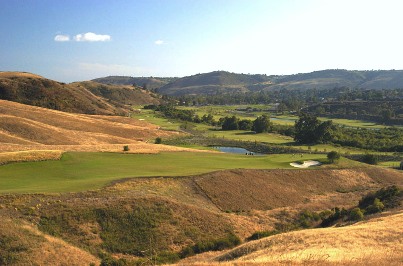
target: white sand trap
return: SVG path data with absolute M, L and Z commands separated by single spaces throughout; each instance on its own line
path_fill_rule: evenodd
M 322 164 L 318 161 L 308 160 L 310 161 L 304 161 L 303 164 L 295 163 L 290 163 L 291 166 L 299 168 L 307 168 L 311 166 L 318 166 Z

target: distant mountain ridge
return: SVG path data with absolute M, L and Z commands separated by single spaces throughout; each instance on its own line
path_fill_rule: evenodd
M 159 88 L 169 83 L 174 81 L 179 78 L 169 77 L 140 77 L 118 76 L 106 76 L 108 77 L 97 78 L 92 80 L 92 81 L 104 84 L 111 85 L 134 85 L 144 87 L 151 90 L 154 89 Z
M 171 80 L 168 78 L 141 78 L 145 81 L 158 80 L 160 83 L 153 83 L 152 88 L 156 88 L 158 93 L 168 95 L 174 96 L 194 94 L 195 95 L 201 94 L 208 95 L 240 92 L 278 90 L 284 89 L 295 90 L 324 89 L 328 89 L 344 87 L 370 89 L 390 89 L 403 88 L 403 70 L 370 70 L 366 71 L 335 69 L 330 69 L 305 73 L 290 75 L 239 74 L 223 71 L 216 71 L 179 78 L 174 78 Z M 119 77 L 119 82 L 133 82 L 135 78 L 140 82 L 140 78 Z M 105 79 L 114 80 L 111 77 L 107 78 L 95 79 L 103 84 Z

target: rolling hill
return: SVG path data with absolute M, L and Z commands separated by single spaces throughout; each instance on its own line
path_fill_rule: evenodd
M 135 178 L 118 181 L 98 190 L 77 193 L 0 195 L 0 218 L 4 221 L 0 236 L 7 241 L 0 241 L 0 258 L 4 251 L 19 263 L 51 261 L 55 264 L 62 264 L 69 254 L 77 254 L 71 258 L 71 264 L 79 264 L 80 257 L 85 261 L 99 261 L 110 256 L 116 259 L 138 260 L 144 263 L 151 258 L 161 262 L 176 260 L 175 254 L 197 243 L 206 243 L 235 234 L 243 240 L 256 231 L 271 230 L 284 219 L 290 219 L 302 209 L 321 210 L 337 206 L 353 207 L 363 194 L 392 183 L 402 185 L 401 174 L 395 171 L 369 167 L 359 169 L 282 170 L 229 170 L 195 176 Z M 401 249 L 402 213 L 396 210 L 383 217 L 345 227 L 303 230 L 280 234 L 271 237 L 245 243 L 235 249 L 203 254 L 185 259 L 180 265 L 212 265 L 225 261 L 229 263 L 256 263 L 279 262 L 284 259 L 295 264 L 310 258 L 315 263 L 332 261 L 348 263 L 352 259 L 363 260 L 373 253 L 372 266 L 381 260 L 388 262 L 403 258 L 395 251 Z M 243 199 L 253 209 L 241 210 L 235 208 Z M 42 257 L 38 252 L 38 247 L 47 247 L 48 255 Z M 59 248 L 65 250 L 57 256 Z M 290 180 L 295 183 L 290 187 Z M 251 193 L 257 189 L 257 194 Z
M 256 75 L 238 74 L 222 71 L 209 72 L 211 73 L 199 74 L 182 78 L 168 84 L 158 89 L 158 93 L 163 94 L 172 95 L 195 94 L 215 94 L 237 92 L 246 92 L 250 90 L 250 87 L 270 84 L 270 79 L 264 75 Z
M 148 91 L 144 90 L 140 87 L 136 87 L 125 85 L 107 85 L 91 81 L 85 81 L 83 82 L 75 82 L 70 85 L 84 88 L 92 93 L 97 96 L 105 100 L 109 103 L 119 107 L 124 108 L 128 105 L 136 105 L 159 104 L 161 100 L 155 95 Z
M 178 78 L 162 77 L 139 77 L 117 76 L 107 76 L 109 77 L 105 77 L 94 79 L 92 81 L 104 84 L 111 85 L 131 85 L 135 84 L 137 86 L 146 87 L 146 89 L 151 90 L 159 88 L 167 84 L 176 80 Z
M 192 94 L 197 95 L 207 95 L 227 93 L 235 93 L 253 91 L 281 90 L 282 89 L 297 90 L 320 89 L 330 89 L 344 87 L 370 89 L 390 89 L 403 88 L 403 70 L 353 71 L 338 69 L 332 70 L 325 70 L 308 73 L 303 73 L 292 75 L 262 75 L 240 74 L 223 71 L 217 71 L 189 76 L 175 79 L 164 78 L 164 82 L 154 83 L 152 87 L 157 89 L 158 93 L 162 94 L 175 96 Z M 106 78 L 96 79 L 96 81 L 110 83 L 133 84 L 135 78 L 123 77 L 108 77 Z M 155 79 L 160 80 L 163 78 L 147 78 L 140 81 L 146 83 Z
M 29 150 L 49 150 L 108 151 L 121 151 L 124 143 L 134 145 L 132 152 L 142 152 L 151 153 L 166 150 L 177 150 L 178 148 L 161 145 L 157 145 L 146 143 L 150 139 L 154 140 L 157 137 L 163 137 L 178 136 L 178 132 L 160 130 L 158 126 L 153 125 L 146 122 L 125 117 L 117 116 L 90 115 L 69 113 L 2 100 L 0 100 L 0 152 L 11 152 Z
M 151 94 L 143 90 L 125 86 L 113 86 L 105 85 L 93 82 L 89 82 L 66 84 L 44 78 L 40 76 L 28 73 L 16 72 L 0 72 L 0 99 L 57 110 L 74 113 L 110 115 L 123 114 L 127 113 L 128 109 L 126 104 L 150 104 L 160 102 Z

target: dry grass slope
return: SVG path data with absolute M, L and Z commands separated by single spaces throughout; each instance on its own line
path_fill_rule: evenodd
M 0 264 L 3 263 L 6 265 L 89 265 L 93 263 L 97 265 L 101 262 L 97 257 L 62 240 L 43 233 L 31 224 L 21 220 L 11 219 L 7 218 L 2 220 L 2 229 L 0 233 L 2 240 L 2 245 L 3 249 L 0 253 L 1 257 L 4 261 L 0 260 Z
M 117 181 L 105 188 L 94 191 L 48 195 L 38 194 L 0 195 L 0 217 L 4 222 L 13 217 L 20 220 L 8 226 L 14 235 L 23 235 L 32 239 L 37 236 L 35 227 L 21 227 L 19 223 L 26 225 L 25 221 L 41 225 L 41 229 L 67 241 L 61 242 L 42 234 L 37 246 L 53 254 L 67 243 L 71 243 L 65 249 L 69 252 L 76 248 L 79 255 L 83 248 L 95 254 L 99 251 L 104 250 L 117 257 L 123 256 L 119 251 L 114 252 L 112 247 L 139 248 L 148 248 L 150 238 L 154 240 L 155 249 L 176 252 L 197 242 L 224 236 L 230 231 L 244 239 L 259 230 L 272 230 L 275 223 L 282 219 L 277 215 L 283 211 L 292 214 L 304 209 L 323 210 L 331 207 L 355 205 L 362 194 L 393 183 L 402 185 L 402 173 L 375 167 L 347 170 L 342 169 L 306 170 L 252 170 L 220 171 L 213 173 L 187 177 L 172 177 L 136 178 Z M 246 243 L 230 251 L 203 254 L 183 260 L 182 265 L 318 265 L 348 264 L 396 265 L 402 260 L 403 212 L 396 211 L 352 226 L 298 231 L 273 236 L 268 238 Z M 125 223 L 133 218 L 150 219 L 151 228 L 143 227 L 149 238 L 138 240 L 134 246 L 127 241 L 123 244 L 126 235 L 134 236 L 137 229 Z M 244 212 L 222 212 L 226 207 L 247 206 L 254 208 Z M 39 255 L 31 249 L 21 253 L 22 258 Z M 63 259 L 56 256 L 54 261 L 37 262 L 56 264 Z M 136 259 L 133 255 L 125 254 L 128 259 Z M 272 206 L 273 210 L 265 210 L 266 206 Z M 107 224 L 103 223 L 104 219 L 109 219 Z M 109 229 L 109 223 L 115 227 Z M 143 215 L 136 216 L 137 211 Z
M 373 189 L 390 184 L 396 184 L 403 185 L 403 178 L 402 174 L 396 171 L 377 168 L 378 167 L 371 167 L 359 169 L 344 169 L 291 170 L 237 170 L 216 172 L 195 177 L 195 181 L 198 185 L 211 200 L 214 204 L 224 211 L 234 211 L 267 210 L 284 207 L 297 207 L 304 203 L 305 208 L 315 209 L 319 208 L 330 208 L 336 206 L 347 206 L 359 198 L 361 194 L 369 189 Z
M 403 245 L 402 241 L 403 233 L 403 211 L 398 213 L 385 215 L 385 216 L 362 222 L 349 226 L 337 228 L 332 228 L 314 229 L 298 231 L 282 234 L 251 242 L 238 247 L 215 258 L 214 261 L 229 261 L 240 262 L 275 265 L 279 264 L 304 265 L 329 265 L 333 264 L 352 265 L 401 265 L 403 262 Z
M 148 153 L 173 150 L 188 150 L 162 145 L 157 145 L 146 143 L 149 140 L 153 140 L 157 137 L 167 138 L 178 135 L 178 132 L 160 130 L 158 126 L 153 125 L 146 122 L 124 117 L 93 115 L 75 114 L 26 105 L 8 101 L 0 100 L 0 152 L 10 152 L 26 150 L 99 151 L 122 151 L 123 144 L 130 144 L 131 148 L 131 152 Z

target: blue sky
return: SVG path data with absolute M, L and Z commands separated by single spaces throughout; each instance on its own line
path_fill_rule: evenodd
M 291 74 L 338 68 L 354 70 L 389 69 L 403 69 L 403 36 L 402 32 L 403 20 L 403 1 L 323 0 L 168 0 L 161 1 L 147 0 L 108 0 L 1 0 L 0 19 L 0 71 L 27 71 L 60 81 L 69 82 L 90 79 L 110 75 L 147 76 L 185 76 L 217 70 L 224 70 L 238 73 L 269 74 Z

